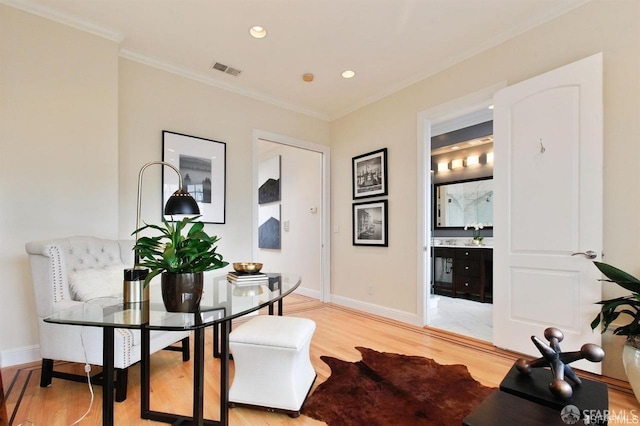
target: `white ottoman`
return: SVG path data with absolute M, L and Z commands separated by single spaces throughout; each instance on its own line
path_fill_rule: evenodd
M 229 343 L 235 367 L 235 373 L 229 393 L 230 406 L 246 406 L 284 412 L 293 417 L 297 417 L 316 377 L 316 374 L 311 364 L 309 353 L 310 342 L 316 327 L 315 322 L 309 319 L 283 316 L 259 315 L 238 327 L 230 333 Z

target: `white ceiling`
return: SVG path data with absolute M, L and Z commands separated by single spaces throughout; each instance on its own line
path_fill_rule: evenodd
M 0 0 L 5 3 L 120 42 L 121 56 L 162 68 L 214 85 L 326 120 L 334 119 L 411 84 L 585 3 L 590 0 Z M 210 69 L 216 61 L 241 70 L 237 77 Z M 259 24 L 268 30 L 267 37 L 260 40 L 249 37 L 248 28 Z M 345 69 L 353 69 L 358 74 L 349 81 L 339 76 Z M 303 73 L 312 73 L 316 76 L 312 84 L 302 81 Z

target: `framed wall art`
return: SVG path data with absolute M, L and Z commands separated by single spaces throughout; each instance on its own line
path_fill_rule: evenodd
M 382 149 L 355 157 L 352 160 L 353 199 L 363 198 L 387 195 L 388 191 L 387 178 L 387 148 Z
M 163 131 L 163 160 L 179 169 L 183 179 L 183 189 L 189 192 L 196 200 L 200 209 L 202 223 L 225 224 L 226 172 L 226 143 L 167 131 Z M 163 167 L 162 182 L 162 206 L 164 206 L 169 197 L 178 189 L 178 175 L 167 167 Z M 165 216 L 168 221 L 172 219 Z
M 259 180 L 258 200 L 259 204 L 263 204 L 280 201 L 281 197 L 280 193 L 281 157 L 282 156 L 278 155 L 260 163 L 258 168 Z
M 357 203 L 353 204 L 352 218 L 353 228 L 353 245 L 358 246 L 379 246 L 388 247 L 388 205 L 387 200 Z
M 271 204 L 269 205 L 259 206 L 259 213 L 258 242 L 258 247 L 264 249 L 281 249 L 281 229 L 280 225 L 281 209 L 280 204 Z

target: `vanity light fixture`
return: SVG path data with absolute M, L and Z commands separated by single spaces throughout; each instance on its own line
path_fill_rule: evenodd
M 460 168 L 464 166 L 463 161 L 462 159 L 455 159 L 451 161 L 451 169 L 455 169 Z
M 467 167 L 475 165 L 477 165 L 480 163 L 478 154 L 473 156 L 470 156 L 466 158 L 466 161 L 465 166 Z
M 355 71 L 351 70 L 346 70 L 341 73 L 342 77 L 346 79 L 349 79 L 355 76 Z
M 267 34 L 266 29 L 260 26 L 254 26 L 250 27 L 249 32 L 251 36 L 257 39 L 261 39 L 265 37 L 266 37 Z
M 486 160 L 487 164 L 495 162 L 494 161 L 494 153 L 492 152 L 488 152 L 486 156 Z
M 448 171 L 448 163 L 446 162 L 441 162 L 437 164 L 437 171 L 440 172 Z

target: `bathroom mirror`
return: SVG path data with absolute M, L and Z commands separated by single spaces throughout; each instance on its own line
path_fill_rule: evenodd
M 449 228 L 463 228 L 466 224 L 481 223 L 486 227 L 491 228 L 493 223 L 493 177 L 480 179 L 440 184 L 434 186 L 434 213 L 436 229 Z

